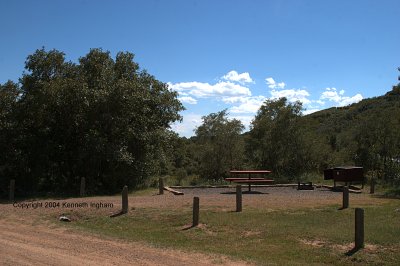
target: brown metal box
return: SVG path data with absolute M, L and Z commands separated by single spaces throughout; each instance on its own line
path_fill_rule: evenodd
M 364 181 L 363 171 L 363 167 L 347 166 L 345 167 L 337 167 L 329 169 L 324 170 L 324 178 L 325 180 L 332 179 L 336 182 L 349 182 L 360 181 L 360 182 Z

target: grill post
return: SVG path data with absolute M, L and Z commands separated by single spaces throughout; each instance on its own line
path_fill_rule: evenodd
M 242 187 L 241 185 L 237 185 L 236 188 L 236 212 L 241 212 L 242 210 Z
M 342 209 L 345 209 L 349 207 L 349 189 L 348 187 L 344 187 L 343 190 L 343 200 Z
M 192 227 L 194 227 L 198 225 L 199 223 L 199 197 L 194 197 L 193 200 L 193 220 Z
M 163 195 L 164 191 L 164 182 L 163 178 L 159 178 L 159 195 Z
M 122 213 L 124 214 L 128 213 L 128 188 L 126 185 L 123 187 L 122 194 Z
M 356 208 L 355 211 L 355 249 L 359 249 L 364 247 L 364 209 L 360 208 Z
M 375 180 L 373 179 L 371 179 L 370 190 L 370 194 L 374 194 L 375 190 Z

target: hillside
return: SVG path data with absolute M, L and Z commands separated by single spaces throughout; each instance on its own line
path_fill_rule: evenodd
M 358 164 L 370 169 L 384 169 L 390 164 L 388 158 L 399 158 L 400 152 L 398 133 L 400 129 L 400 86 L 396 85 L 393 89 L 382 96 L 365 99 L 359 102 L 345 107 L 331 108 L 324 110 L 302 117 L 301 121 L 302 127 L 307 137 L 307 141 L 312 144 L 310 148 L 316 159 L 321 162 L 318 168 L 341 164 Z M 382 162 L 385 165 L 381 167 Z

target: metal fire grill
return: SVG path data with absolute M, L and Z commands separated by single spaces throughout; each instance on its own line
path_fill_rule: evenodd
M 354 182 L 361 182 L 363 187 L 364 185 L 364 181 L 363 168 L 361 167 L 350 166 L 347 166 L 343 167 L 337 167 L 324 170 L 324 180 L 329 180 L 333 179 L 334 181 L 334 186 L 336 186 L 336 182 L 345 182 L 346 184 Z

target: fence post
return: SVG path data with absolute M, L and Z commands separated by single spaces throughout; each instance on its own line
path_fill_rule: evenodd
M 126 214 L 127 212 L 128 214 L 128 187 L 126 185 L 123 187 L 122 194 L 122 213 Z
M 193 222 L 192 227 L 194 227 L 198 225 L 199 223 L 199 197 L 194 197 L 193 202 Z
M 236 188 L 236 212 L 241 212 L 242 210 L 242 187 L 241 185 L 237 185 Z
M 81 177 L 80 192 L 80 197 L 84 197 L 85 195 L 85 177 Z
M 370 190 L 370 194 L 374 194 L 375 190 L 375 180 L 373 179 L 371 179 Z
M 364 246 L 364 209 L 360 208 L 356 208 L 355 211 L 355 248 L 358 249 L 363 248 Z
M 163 195 L 164 191 L 164 182 L 163 178 L 159 178 L 159 195 Z
M 12 202 L 14 201 L 15 184 L 15 181 L 16 180 L 12 179 L 11 178 L 10 183 L 9 197 L 9 201 Z
M 345 209 L 349 207 L 349 189 L 348 187 L 344 187 L 343 190 L 343 200 L 342 209 Z

